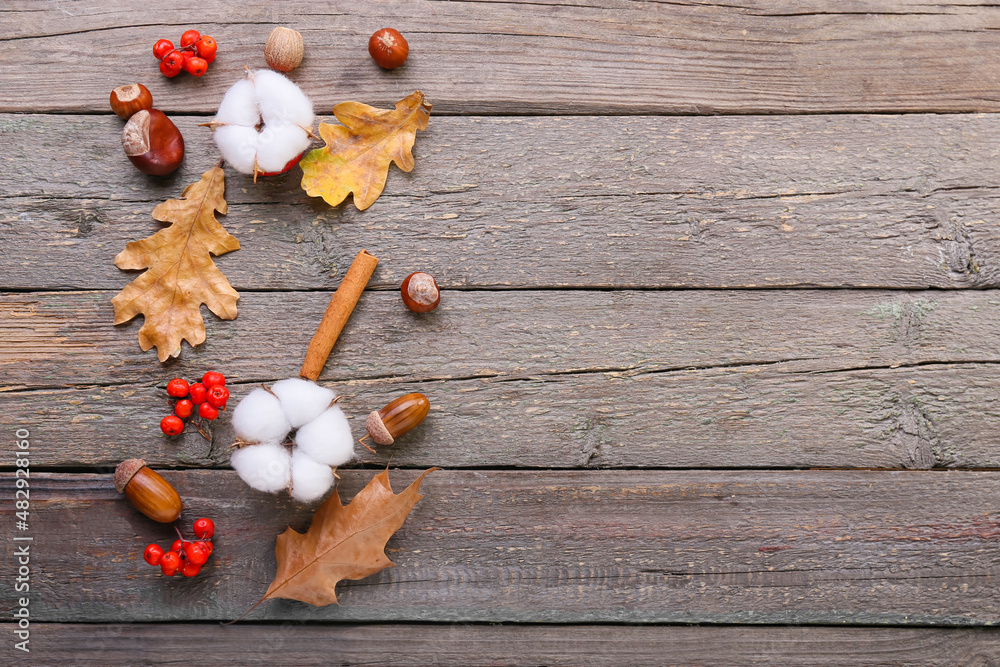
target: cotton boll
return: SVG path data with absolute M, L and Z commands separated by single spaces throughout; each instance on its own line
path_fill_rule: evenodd
M 258 170 L 266 173 L 279 172 L 284 170 L 288 162 L 296 157 L 306 150 L 311 142 L 309 135 L 299 126 L 277 122 L 266 126 L 260 133 L 257 143 L 257 158 Z
M 213 123 L 215 141 L 227 163 L 239 172 L 256 176 L 283 173 L 310 145 L 309 129 L 315 121 L 311 102 L 293 82 L 278 73 L 267 70 L 257 70 L 231 87 L 224 97 Z
M 237 437 L 244 441 L 257 443 L 264 442 L 280 442 L 286 437 L 291 427 L 282 409 L 278 398 L 263 388 L 258 388 L 242 399 L 233 412 L 231 422 Z
M 326 410 L 315 419 L 299 428 L 296 434 L 295 441 L 299 448 L 318 462 L 333 466 L 339 466 L 350 460 L 354 453 L 354 441 L 348 421 L 339 407 L 334 406 Z
M 331 467 L 317 462 L 300 449 L 296 447 L 291 456 L 291 497 L 299 502 L 309 503 L 319 499 L 329 490 L 333 483 L 334 477 Z
M 278 121 L 311 128 L 314 118 L 312 104 L 299 87 L 286 77 L 270 70 L 258 70 L 253 73 L 256 104 L 265 123 L 267 124 Z
M 315 419 L 328 408 L 336 397 L 336 393 L 332 390 L 321 386 L 311 381 L 299 378 L 290 378 L 276 383 L 270 388 L 278 396 L 282 409 L 292 428 L 298 428 Z
M 275 442 L 253 445 L 238 448 L 232 453 L 230 463 L 244 482 L 253 488 L 260 491 L 274 493 L 288 487 L 291 477 L 291 458 L 286 448 Z
M 226 93 L 214 119 L 215 123 L 252 127 L 260 121 L 260 114 L 256 105 L 254 85 L 246 78 L 235 83 Z
M 253 127 L 247 127 L 239 125 L 225 125 L 215 129 L 213 137 L 217 146 L 228 164 L 241 173 L 253 174 L 259 134 Z

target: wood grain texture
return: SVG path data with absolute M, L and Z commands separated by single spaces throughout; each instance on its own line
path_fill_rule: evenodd
M 844 628 L 833 627 L 633 626 L 554 626 L 383 624 L 359 625 L 313 625 L 291 623 L 221 627 L 216 624 L 41 624 L 31 626 L 31 664 L 40 667 L 72 663 L 80 667 L 128 664 L 165 664 L 197 645 L 199 660 L 224 664 L 321 666 L 370 664 L 374 659 L 379 665 L 425 667 L 514 666 L 518 665 L 663 667 L 673 665 L 727 667 L 771 666 L 826 667 L 833 664 L 893 667 L 904 664 L 919 664 L 927 667 L 986 666 L 1000 659 L 1000 638 L 994 629 Z M 14 665 L 18 656 L 7 642 L 0 651 Z
M 387 546 L 396 565 L 369 578 L 337 586 L 341 604 L 318 608 L 291 601 L 268 601 L 250 615 L 249 620 L 434 621 L 597 623 L 605 622 L 974 625 L 994 624 L 1000 617 L 1000 602 L 993 582 L 1000 560 L 994 546 L 1000 531 L 994 501 L 1000 490 L 1000 476 L 987 472 L 675 472 L 603 471 L 597 472 L 437 471 L 424 480 L 425 496 Z M 31 618 L 37 622 L 129 622 L 232 619 L 252 606 L 274 573 L 273 538 L 288 525 L 305 530 L 313 509 L 250 491 L 233 473 L 220 471 L 163 472 L 185 501 L 184 525 L 197 516 L 215 517 L 218 528 L 213 559 L 195 580 L 165 579 L 140 559 L 147 542 L 173 540 L 173 530 L 148 521 L 113 490 L 111 475 L 31 475 L 31 533 L 37 571 L 32 581 Z M 341 493 L 350 499 L 373 473 L 345 470 Z M 394 471 L 393 484 L 401 490 L 417 471 Z M 13 474 L 4 472 L 0 489 L 13 497 Z M 13 597 L 12 578 L 0 582 L 5 600 Z M 14 508 L 7 503 L 0 515 L 11 526 Z
M 263 67 L 263 45 L 272 27 L 283 23 L 304 33 L 306 60 L 292 76 L 323 110 L 349 98 L 384 105 L 420 88 L 442 113 L 661 113 L 682 114 L 737 113 L 997 111 L 1000 67 L 990 55 L 1000 47 L 997 6 L 950 2 L 905 7 L 893 2 L 856 2 L 834 8 L 818 3 L 752 1 L 743 4 L 631 2 L 467 2 L 393 1 L 367 5 L 343 0 L 327 3 L 288 2 L 253 5 L 226 0 L 207 3 L 183 0 L 163 8 L 134 0 L 127 3 L 75 2 L 68 8 L 37 0 L 6 8 L 0 32 L 0 111 L 104 112 L 108 95 L 126 72 L 150 85 L 156 105 L 165 111 L 210 112 L 246 66 Z M 182 26 L 194 25 L 217 38 L 220 55 L 204 79 L 165 80 L 156 70 L 151 46 L 159 37 L 178 38 Z M 405 66 L 388 74 L 373 64 L 365 48 L 369 35 L 390 24 L 409 37 L 411 55 Z M 116 46 L 102 51 L 102 66 L 81 75 L 80 57 L 99 40 Z M 24 52 L 46 54 L 30 67 L 20 67 Z
M 358 446 L 356 464 L 420 467 L 655 468 L 1000 468 L 1000 411 L 995 387 L 1000 386 L 1000 370 L 994 365 L 964 364 L 801 374 L 770 365 L 669 372 L 599 373 L 415 383 L 384 381 L 335 384 L 357 437 L 364 434 L 363 416 L 397 396 L 416 390 L 427 394 L 433 407 L 427 420 L 398 443 L 372 454 Z M 0 394 L 0 425 L 5 429 L 29 428 L 39 447 L 33 458 L 36 468 L 72 467 L 107 472 L 124 458 L 141 457 L 153 464 L 175 467 L 228 466 L 228 446 L 236 440 L 225 415 L 212 426 L 213 440 L 209 443 L 190 426 L 182 437 L 165 439 L 157 426 L 171 406 L 162 389 L 136 386 L 113 386 Z M 231 385 L 234 405 L 253 386 Z
M 444 291 L 440 307 L 422 316 L 407 310 L 397 292 L 365 292 L 320 377 L 325 381 L 373 380 L 419 381 L 503 376 L 518 377 L 585 372 L 645 373 L 696 368 L 784 363 L 790 372 L 815 372 L 937 363 L 1000 362 L 1000 300 L 992 291 L 875 291 L 781 290 L 759 291 Z M 0 388 L 9 389 L 137 383 L 164 387 L 170 372 L 199 378 L 207 367 L 222 369 L 231 382 L 264 382 L 296 375 L 308 345 L 330 298 L 327 292 L 248 292 L 239 300 L 240 314 L 235 321 L 220 321 L 208 315 L 209 340 L 165 364 L 155 363 L 155 354 L 141 352 L 136 337 L 143 320 L 112 326 L 111 292 L 11 293 L 0 295 L 0 342 L 6 351 L 0 361 Z
M 242 250 L 219 259 L 219 265 L 237 289 L 335 289 L 355 252 L 364 246 L 382 259 L 372 287 L 392 288 L 413 270 L 430 271 L 445 288 L 632 287 L 762 287 L 801 286 L 923 288 L 996 287 L 1000 282 L 1000 228 L 994 219 L 1000 191 L 1000 146 L 990 138 L 1000 133 L 998 116 L 808 116 L 717 118 L 435 118 L 416 143 L 417 167 L 410 175 L 392 168 L 386 193 L 369 211 L 359 212 L 349 203 L 333 209 L 299 189 L 300 170 L 254 184 L 230 170 L 226 177 L 229 214 L 220 221 L 242 243 Z M 112 258 L 131 240 L 146 237 L 161 227 L 149 216 L 155 204 L 178 195 L 218 158 L 206 129 L 195 127 L 200 118 L 176 118 L 189 141 L 185 166 L 176 176 L 151 180 L 128 165 L 120 150 L 118 117 L 11 115 L 0 118 L 0 192 L 4 198 L 0 218 L 0 287 L 11 289 L 119 289 L 130 276 L 114 267 Z

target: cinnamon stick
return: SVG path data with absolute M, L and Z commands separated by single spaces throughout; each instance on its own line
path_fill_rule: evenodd
M 378 262 L 376 258 L 365 250 L 361 250 L 355 258 L 338 288 L 331 298 L 322 320 L 308 347 L 304 363 L 300 372 L 300 377 L 314 381 L 317 380 L 333 347 L 365 288 Z

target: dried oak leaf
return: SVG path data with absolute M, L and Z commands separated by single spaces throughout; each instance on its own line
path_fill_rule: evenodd
M 296 600 L 317 606 L 337 603 L 335 585 L 343 579 L 361 579 L 393 565 L 383 551 L 387 541 L 401 526 L 416 502 L 422 498 L 418 491 L 425 476 L 438 468 L 431 468 L 423 473 L 406 489 L 398 495 L 392 492 L 387 470 L 377 474 L 347 506 L 342 505 L 338 492 L 334 492 L 315 512 L 311 526 L 304 535 L 290 528 L 278 536 L 276 544 L 277 573 L 262 601 L 271 598 L 282 598 Z
M 360 210 L 365 210 L 374 203 L 383 191 L 390 163 L 394 162 L 402 171 L 411 172 L 415 163 L 411 152 L 417 130 L 426 130 L 432 105 L 426 102 L 423 93 L 417 91 L 397 103 L 394 110 L 385 110 L 354 102 L 344 102 L 334 107 L 334 114 L 343 125 L 320 123 L 318 132 L 328 146 L 310 151 L 300 162 L 303 173 L 301 186 L 309 196 L 321 196 L 330 206 L 337 206 L 353 191 L 355 205 Z
M 237 316 L 237 301 L 239 296 L 213 262 L 211 255 L 221 255 L 241 248 L 238 240 L 227 232 L 215 218 L 215 210 L 225 215 L 227 207 L 224 197 L 224 171 L 218 166 L 203 174 L 199 182 L 189 185 L 179 199 L 168 200 L 153 208 L 152 217 L 158 221 L 174 223 L 146 239 L 131 242 L 115 257 L 115 265 L 122 270 L 148 269 L 113 298 L 116 326 L 142 314 L 146 320 L 138 333 L 141 350 L 146 351 L 156 345 L 160 362 L 180 353 L 182 339 L 195 346 L 205 341 L 206 335 L 200 307 L 203 302 L 220 318 L 230 320 Z

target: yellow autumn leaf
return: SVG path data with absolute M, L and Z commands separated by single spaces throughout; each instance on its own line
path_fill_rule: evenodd
M 390 163 L 394 162 L 401 170 L 408 172 L 413 169 L 414 159 L 411 152 L 417 130 L 426 130 L 432 105 L 426 102 L 423 93 L 417 91 L 395 104 L 394 110 L 379 109 L 356 102 L 344 102 L 334 107 L 334 114 L 343 125 L 320 123 L 319 129 L 320 136 L 328 145 L 310 152 L 299 162 L 303 172 L 301 186 L 309 196 L 321 196 L 331 207 L 339 204 L 352 192 L 356 207 L 363 211 L 375 202 L 384 189 Z
M 203 302 L 220 318 L 230 320 L 236 318 L 238 294 L 214 263 L 211 258 L 241 248 L 238 240 L 227 232 L 215 218 L 215 212 L 226 214 L 227 206 L 224 196 L 224 171 L 218 166 L 203 174 L 199 182 L 189 185 L 179 199 L 166 200 L 151 212 L 154 219 L 172 224 L 146 239 L 130 242 L 115 258 L 116 267 L 125 270 L 148 269 L 113 298 L 116 326 L 142 314 L 146 320 L 138 333 L 141 350 L 146 351 L 156 346 L 160 362 L 179 354 L 182 339 L 195 346 L 205 341 L 206 335 L 200 307 Z

